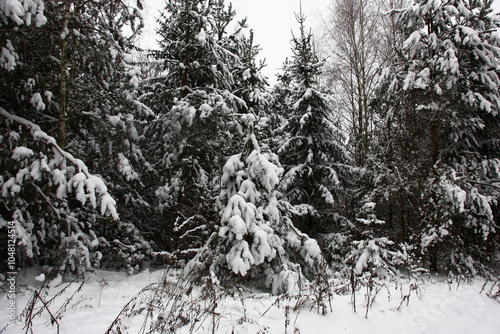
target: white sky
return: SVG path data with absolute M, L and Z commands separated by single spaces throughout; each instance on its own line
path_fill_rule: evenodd
M 265 58 L 267 66 L 263 70 L 264 74 L 269 78 L 271 83 L 275 82 L 275 74 L 278 72 L 286 58 L 292 56 L 291 45 L 292 31 L 297 35 L 299 27 L 295 17 L 295 13 L 299 13 L 300 7 L 300 0 L 232 0 L 233 6 L 236 12 L 236 19 L 239 20 L 246 16 L 249 28 L 254 30 L 254 42 L 261 46 L 260 58 Z M 321 13 L 329 4 L 331 0 L 302 0 L 302 10 L 306 17 L 306 26 L 312 28 L 316 26 Z
M 294 13 L 299 12 L 300 0 L 226 0 L 233 3 L 233 7 L 236 12 L 236 21 L 246 17 L 250 29 L 254 29 L 254 43 L 260 45 L 261 49 L 259 58 L 266 59 L 267 66 L 263 69 L 263 73 L 269 78 L 271 84 L 275 83 L 276 79 L 275 74 L 278 73 L 286 57 L 291 57 L 291 32 L 298 33 L 298 26 Z M 155 32 L 156 23 L 154 18 L 158 16 L 158 9 L 163 9 L 164 0 L 145 0 L 146 6 L 144 13 L 146 25 L 139 45 L 145 48 L 157 48 Z M 302 0 L 302 10 L 307 17 L 306 26 L 314 28 L 319 26 L 322 12 L 329 5 L 332 0 Z M 500 12 L 500 0 L 495 0 L 493 4 L 496 13 Z
M 275 74 L 278 72 L 286 58 L 292 56 L 290 40 L 292 36 L 291 31 L 298 32 L 298 23 L 296 22 L 294 12 L 299 12 L 300 0 L 232 0 L 233 8 L 236 13 L 235 22 L 247 17 L 247 21 L 249 28 L 254 30 L 254 43 L 260 45 L 261 49 L 259 56 L 260 59 L 266 59 L 267 66 L 263 69 L 264 75 L 268 77 L 272 85 L 275 81 Z M 155 30 L 157 25 L 155 19 L 158 15 L 158 10 L 163 8 L 164 0 L 146 0 L 146 7 L 144 10 L 145 24 L 139 45 L 144 48 L 157 48 Z M 312 27 L 317 25 L 316 22 L 320 12 L 323 9 L 329 4 L 331 0 L 302 0 L 302 10 L 307 15 L 306 25 Z

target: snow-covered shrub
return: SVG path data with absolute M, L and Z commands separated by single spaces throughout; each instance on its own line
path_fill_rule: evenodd
M 333 271 L 328 283 L 337 294 L 351 294 L 353 309 L 355 313 L 360 302 L 366 306 L 365 318 L 378 293 L 383 289 L 388 289 L 388 282 L 397 281 L 405 275 L 412 279 L 416 287 L 421 282 L 416 280 L 426 271 L 422 269 L 416 264 L 413 253 L 409 252 L 413 248 L 405 244 L 397 245 L 386 237 L 377 237 L 375 231 L 358 229 L 347 231 L 323 235 L 321 240 L 324 244 L 325 253 L 329 255 L 328 259 Z M 364 290 L 364 302 L 356 296 Z
M 243 152 L 229 158 L 223 169 L 222 182 L 223 186 L 218 201 L 220 209 L 220 225 L 216 237 L 216 245 L 211 269 L 222 281 L 229 282 L 234 278 L 243 277 L 277 293 L 297 291 L 300 278 L 306 272 L 312 274 L 322 260 L 322 256 L 317 242 L 295 228 L 290 219 L 282 213 L 281 195 L 276 189 L 283 171 L 275 154 L 262 153 L 253 132 L 247 139 Z
M 350 263 L 353 271 L 355 275 L 360 276 L 366 272 L 374 273 L 378 276 L 385 277 L 389 276 L 397 271 L 397 266 L 404 264 L 403 254 L 397 250 L 392 241 L 384 237 L 369 237 L 364 240 L 352 241 L 352 247 L 351 251 L 346 259 L 346 263 Z
M 413 251 L 411 246 L 404 244 L 398 245 L 389 238 L 380 236 L 380 231 L 369 230 L 362 222 L 359 227 L 351 226 L 351 229 L 346 229 L 342 232 L 333 233 L 322 235 L 320 240 L 328 263 L 334 272 L 334 277 L 337 281 L 335 285 L 349 285 L 354 283 L 349 281 L 355 279 L 357 286 L 359 282 L 364 285 L 374 278 L 380 279 L 382 281 L 388 278 L 395 279 L 403 274 L 407 274 L 411 277 L 418 270 Z

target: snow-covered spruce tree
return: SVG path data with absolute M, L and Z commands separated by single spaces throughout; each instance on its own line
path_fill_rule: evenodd
M 134 190 L 138 188 L 138 173 L 133 170 L 144 163 L 136 144 L 135 116 L 147 114 L 149 109 L 135 100 L 133 91 L 137 82 L 138 69 L 129 63 L 131 58 L 126 52 L 131 48 L 130 40 L 120 32 L 125 25 L 131 26 L 135 34 L 140 26 L 139 10 L 119 1 L 111 3 L 106 1 L 81 2 L 69 1 L 32 2 L 24 7 L 14 1 L 7 6 L 0 28 L 9 45 L 13 46 L 10 55 L 3 53 L 11 64 L 5 63 L 0 81 L 2 106 L 14 114 L 40 125 L 49 135 L 58 138 L 58 142 L 70 153 L 82 159 L 94 172 L 105 176 L 111 192 L 118 195 L 119 200 L 118 211 L 123 214 L 120 221 L 110 220 L 105 228 L 95 226 L 98 237 L 107 236 L 110 240 L 104 262 L 139 263 L 149 248 L 130 221 L 135 223 L 144 219 L 133 215 L 141 205 L 140 197 Z M 22 45 L 23 52 L 16 52 L 14 48 Z M 114 258 L 121 253 L 121 259 Z
M 0 100 L 3 108 L 11 110 L 23 106 L 23 114 L 19 111 L 20 116 L 28 117 L 26 109 L 32 112 L 44 109 L 54 94 L 45 87 L 33 90 L 39 69 L 26 59 L 38 56 L 37 66 L 45 66 L 51 62 L 45 49 L 39 48 L 37 54 L 32 55 L 29 46 L 31 41 L 30 37 L 34 35 L 40 38 L 39 34 L 48 24 L 43 0 L 33 1 L 24 9 L 23 2 L 17 1 L 2 2 L 0 9 L 0 45 L 1 49 L 0 62 L 1 75 L 0 80 Z M 45 58 L 43 63 L 40 58 Z
M 257 56 L 261 47 L 254 44 L 254 37 L 253 30 L 248 31 L 248 37 L 245 34 L 248 27 L 245 20 L 238 22 L 240 29 L 233 34 L 236 38 L 228 38 L 229 43 L 228 48 L 239 57 L 239 62 L 235 62 L 231 71 L 234 77 L 233 92 L 245 102 L 246 106 L 240 110 L 243 113 L 251 113 L 260 117 L 267 117 L 266 113 L 273 102 L 273 97 L 267 90 L 269 84 L 267 78 L 263 76 L 261 70 L 266 66 L 264 61 L 260 60 L 257 64 Z M 260 125 L 256 124 L 257 128 Z
M 280 73 L 276 74 L 277 80 L 276 84 L 272 88 L 273 103 L 268 114 L 269 122 L 268 133 L 270 134 L 264 136 L 261 140 L 265 145 L 268 145 L 273 152 L 277 152 L 280 146 L 285 140 L 286 135 L 285 130 L 286 120 L 289 116 L 289 109 L 292 104 L 293 92 L 293 86 L 291 81 L 290 62 L 287 57 L 282 65 Z
M 241 23 L 235 34 L 228 34 L 225 30 L 236 13 L 219 0 L 198 0 L 194 1 L 171 1 L 167 3 L 160 24 L 162 70 L 158 76 L 144 82 L 143 88 L 145 92 L 143 99 L 160 116 L 146 128 L 145 152 L 149 161 L 153 161 L 158 178 L 149 184 L 156 194 L 161 217 L 159 223 L 170 239 L 169 250 L 176 251 L 176 257 L 191 258 L 211 233 L 217 220 L 215 200 L 220 188 L 220 174 L 226 158 L 240 147 L 239 138 L 243 138 L 248 108 L 247 102 L 254 103 L 253 112 L 257 112 L 265 102 L 262 91 L 263 79 L 255 65 L 255 48 L 242 31 L 245 24 Z
M 158 56 L 163 63 L 159 75 L 149 79 L 143 88 L 148 92 L 144 98 L 150 105 L 155 106 L 155 113 L 168 113 L 176 101 L 197 89 L 209 88 L 220 89 L 229 89 L 234 82 L 230 64 L 239 61 L 237 55 L 228 50 L 229 40 L 226 30 L 228 25 L 232 20 L 235 14 L 231 7 L 227 8 L 221 0 L 175 0 L 167 2 L 159 20 L 160 26 L 158 30 L 160 49 Z
M 282 89 L 285 95 L 280 98 L 281 104 L 287 109 L 282 114 L 285 119 L 285 123 L 283 127 L 284 138 L 279 148 L 278 153 L 286 172 L 283 178 L 283 186 L 286 198 L 294 205 L 295 218 L 298 222 L 297 226 L 307 233 L 316 234 L 320 232 L 324 232 L 336 213 L 342 206 L 339 200 L 342 196 L 341 192 L 348 179 L 348 175 L 352 171 L 351 160 L 345 148 L 346 139 L 340 128 L 340 122 L 336 121 L 331 97 L 321 91 L 316 80 L 321 72 L 322 62 L 319 61 L 313 48 L 312 34 L 306 31 L 304 24 L 305 17 L 301 14 L 296 17 L 300 25 L 300 35 L 293 37 L 292 44 L 293 58 L 286 68 L 289 72 L 285 74 Z
M 224 285 L 230 285 L 236 281 L 268 288 L 275 294 L 297 292 L 303 273 L 310 278 L 317 272 L 323 258 L 317 242 L 298 230 L 287 216 L 287 205 L 283 204 L 282 195 L 277 189 L 283 170 L 280 166 L 278 157 L 274 154 L 261 152 L 259 145 L 251 129 L 242 153 L 229 157 L 223 169 L 222 188 L 217 201 L 220 212 L 220 225 L 201 252 L 188 265 L 188 269 L 206 266 Z
M 105 237 L 113 240 L 113 258 L 109 259 L 110 265 L 116 265 L 124 260 L 129 271 L 141 264 L 144 257 L 150 251 L 150 246 L 146 244 L 136 229 L 149 232 L 148 216 L 152 209 L 145 197 L 146 192 L 141 179 L 150 173 L 150 166 L 143 156 L 139 146 L 139 135 L 142 121 L 153 115 L 151 110 L 135 99 L 142 69 L 135 64 L 131 53 L 135 50 L 132 42 L 142 26 L 140 13 L 141 1 L 137 2 L 137 6 L 132 6 L 123 1 L 98 1 L 86 5 L 86 9 L 70 8 L 68 26 L 70 33 L 68 37 L 68 59 L 72 72 L 68 79 L 68 115 L 67 124 L 68 132 L 67 149 L 76 154 L 97 172 L 105 177 L 110 191 L 118 200 L 118 210 L 121 220 L 116 226 L 101 231 Z M 133 34 L 129 36 L 122 31 L 129 27 Z
M 1 196 L 0 207 L 0 229 L 15 230 L 17 264 L 20 268 L 29 265 L 42 265 L 50 277 L 62 272 L 80 274 L 100 264 L 108 242 L 96 232 L 99 224 L 104 224 L 118 218 L 115 200 L 110 196 L 103 180 L 98 176 L 90 174 L 86 165 L 58 146 L 55 139 L 44 132 L 36 125 L 20 117 L 11 114 L 0 107 L 1 148 L 0 161 L 1 172 L 0 179 Z M 10 267 L 9 271 L 16 270 Z
M 499 136 L 500 132 L 499 55 L 498 19 L 492 15 L 491 1 L 431 1 L 423 0 L 404 10 L 394 13 L 396 20 L 405 32 L 406 38 L 395 67 L 384 70 L 381 76 L 378 96 L 373 105 L 381 118 L 378 127 L 381 131 L 379 148 L 386 147 L 389 151 L 380 150 L 379 155 L 389 173 L 385 173 L 387 191 L 380 191 L 381 195 L 395 198 L 397 194 L 389 190 L 396 184 L 406 198 L 407 216 L 402 218 L 407 232 L 403 236 L 416 244 L 433 268 L 451 269 L 476 274 L 498 249 L 497 229 L 499 189 Z M 387 161 L 386 156 L 394 157 Z

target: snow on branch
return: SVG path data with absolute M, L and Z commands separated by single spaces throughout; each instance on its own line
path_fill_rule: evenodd
M 94 209 L 99 203 L 101 215 L 107 214 L 111 215 L 114 219 L 118 219 L 118 215 L 116 209 L 116 201 L 109 195 L 108 190 L 103 180 L 99 177 L 91 174 L 83 161 L 74 157 L 73 155 L 63 150 L 57 143 L 55 138 L 47 134 L 37 125 L 21 117 L 11 114 L 4 109 L 0 107 L 0 115 L 9 120 L 24 126 L 29 129 L 32 137 L 36 141 L 41 141 L 46 143 L 52 147 L 54 153 L 77 167 L 78 172 L 73 175 L 69 181 L 59 169 L 50 170 L 49 165 L 45 166 L 53 177 L 53 182 L 60 186 L 57 191 L 57 197 L 61 198 L 65 196 L 67 190 L 74 191 L 77 199 L 83 204 L 89 201 Z M 33 155 L 33 150 L 22 147 L 16 147 L 11 158 L 17 160 L 27 158 Z M 35 179 L 39 172 L 32 170 L 30 173 Z
M 16 0 L 8 0 L 0 2 L 0 18 L 3 22 L 8 17 L 18 25 L 23 25 L 30 26 L 32 21 L 32 17 L 34 16 L 35 24 L 36 27 L 39 27 L 47 22 L 47 19 L 44 15 L 44 10 L 45 8 L 43 0 L 26 0 L 22 1 Z

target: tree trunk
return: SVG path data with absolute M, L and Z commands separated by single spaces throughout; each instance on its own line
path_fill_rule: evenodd
M 70 13 L 71 1 L 68 1 L 66 7 L 65 15 L 64 16 L 62 33 L 65 35 L 62 41 L 61 52 L 60 87 L 59 119 L 58 136 L 58 144 L 63 150 L 65 146 L 67 138 L 66 124 L 68 106 L 67 73 L 67 65 L 68 43 L 68 25 L 70 17 Z
M 188 78 L 189 57 L 190 48 L 189 47 L 189 38 L 190 30 L 189 26 L 188 26 L 186 34 L 186 49 L 184 65 L 184 70 L 182 82 L 182 86 L 185 87 L 183 93 L 183 97 L 187 96 L 188 92 L 187 86 Z
M 438 124 L 434 123 L 431 126 L 431 160 L 432 164 L 435 164 L 438 159 L 439 151 L 439 128 Z
M 186 32 L 186 50 L 184 64 L 184 71 L 182 81 L 182 85 L 184 88 L 183 93 L 183 97 L 186 97 L 189 92 L 188 87 L 187 89 L 188 77 L 189 60 L 190 46 L 190 25 L 188 25 Z M 189 15 L 189 11 L 191 7 L 190 4 L 190 0 L 186 1 L 186 11 L 187 15 Z

